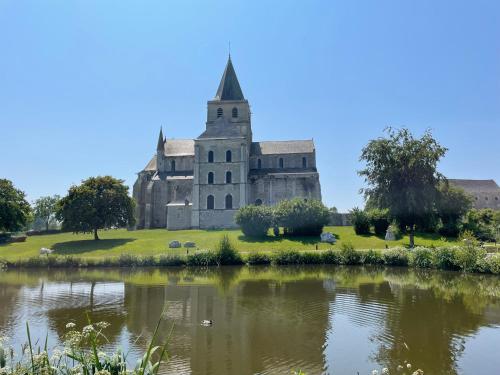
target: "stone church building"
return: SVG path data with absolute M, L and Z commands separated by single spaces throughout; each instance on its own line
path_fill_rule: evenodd
M 284 199 L 296 197 L 321 200 L 320 178 L 316 168 L 316 152 L 313 140 L 272 141 L 253 142 L 250 105 L 242 93 L 230 56 L 214 98 L 208 101 L 206 128 L 196 139 L 166 139 L 160 129 L 156 153 L 144 169 L 139 174 L 133 188 L 133 195 L 136 201 L 137 228 L 164 228 L 171 229 L 204 228 L 229 228 L 235 226 L 234 216 L 239 207 L 251 204 L 273 205 Z

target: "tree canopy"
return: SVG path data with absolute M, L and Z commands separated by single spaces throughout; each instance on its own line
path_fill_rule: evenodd
M 16 189 L 11 181 L 6 179 L 0 179 L 0 231 L 16 231 L 21 229 L 25 226 L 31 215 L 31 208 L 25 197 L 25 193 L 18 189 Z
M 444 178 L 437 170 L 437 164 L 446 153 L 447 149 L 439 144 L 433 137 L 430 131 L 426 131 L 421 138 L 415 138 L 407 128 L 398 130 L 387 128 L 387 138 L 372 139 L 363 149 L 360 160 L 366 163 L 365 169 L 358 172 L 360 176 L 364 177 L 368 187 L 362 189 L 366 199 L 374 203 L 379 207 L 388 208 L 391 217 L 395 218 L 401 225 L 408 228 L 410 233 L 410 246 L 414 247 L 414 231 L 417 224 L 425 221 L 427 216 L 434 212 L 438 191 L 439 182 Z
M 94 233 L 94 239 L 98 240 L 98 230 L 113 227 L 124 227 L 135 223 L 134 214 L 134 200 L 128 196 L 128 187 L 124 185 L 123 180 L 116 179 L 110 176 L 99 177 L 90 177 L 77 186 L 72 186 L 69 190 L 68 195 L 59 201 L 57 213 L 57 217 L 63 224 L 63 228 L 75 232 Z
M 41 197 L 34 202 L 34 216 L 41 219 L 45 224 L 46 229 L 48 232 L 50 222 L 54 219 L 57 209 L 57 205 L 60 199 L 58 195 L 52 196 L 45 196 Z

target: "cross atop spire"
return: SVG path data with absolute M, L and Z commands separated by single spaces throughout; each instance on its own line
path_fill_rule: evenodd
M 240 86 L 232 63 L 230 54 L 229 53 L 228 61 L 219 85 L 215 98 L 215 100 L 245 100 Z
M 157 151 L 159 151 L 164 152 L 165 148 L 165 141 L 162 130 L 162 126 L 160 129 L 160 130 L 157 147 Z

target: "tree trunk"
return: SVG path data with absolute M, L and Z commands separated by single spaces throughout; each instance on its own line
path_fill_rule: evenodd
M 410 230 L 409 237 L 410 243 L 409 245 L 412 250 L 414 247 L 414 240 L 415 230 L 415 226 L 413 224 L 410 226 Z
M 50 231 L 49 230 L 49 220 L 47 220 L 46 223 L 46 232 Z
M 96 227 L 94 230 L 94 240 L 99 240 L 97 229 Z

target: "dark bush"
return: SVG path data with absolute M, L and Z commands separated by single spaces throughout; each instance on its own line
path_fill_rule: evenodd
M 301 264 L 321 264 L 323 263 L 323 259 L 320 252 L 304 252 L 302 253 L 301 254 Z
M 327 207 L 322 204 L 320 200 L 305 200 L 300 198 L 296 198 L 291 200 L 284 200 L 279 203 L 275 210 L 275 218 L 278 224 L 283 227 L 285 235 L 298 236 L 319 236 L 322 232 L 324 226 L 328 224 L 329 218 L 329 212 Z
M 390 249 L 383 252 L 383 256 L 384 262 L 386 265 L 395 266 L 407 266 L 409 261 L 409 251 L 403 248 L 392 248 L 394 249 Z
M 273 254 L 272 259 L 272 263 L 276 265 L 286 265 L 301 264 L 301 255 L 298 251 L 294 250 L 281 250 Z
M 186 261 L 180 257 L 176 255 L 161 255 L 158 260 L 158 266 L 182 266 L 186 264 Z
M 456 256 L 458 248 L 448 247 L 439 247 L 433 251 L 433 263 L 436 268 L 444 270 L 457 270 L 458 268 Z
M 354 228 L 356 234 L 360 235 L 365 234 L 369 234 L 370 232 L 370 219 L 367 213 L 359 208 L 355 207 L 350 211 L 351 217 L 351 221 Z
M 431 268 L 433 265 L 433 252 L 431 249 L 420 247 L 419 247 L 415 249 L 414 250 L 411 255 L 411 262 L 414 267 L 421 268 Z
M 361 253 L 361 263 L 364 264 L 375 265 L 379 265 L 384 263 L 384 260 L 380 251 L 378 251 L 370 249 L 370 250 Z
M 329 250 L 328 250 L 322 253 L 322 263 L 327 264 L 334 264 L 336 265 L 341 264 L 342 259 L 339 251 Z
M 341 260 L 341 264 L 348 265 L 353 265 L 360 264 L 361 262 L 361 256 L 360 252 L 356 251 L 351 243 L 344 243 L 341 245 L 340 256 Z
M 247 256 L 247 264 L 250 265 L 266 265 L 271 263 L 271 258 L 268 254 L 258 253 L 252 253 Z
M 189 254 L 187 257 L 186 264 L 188 266 L 201 267 L 214 266 L 218 264 L 218 257 L 214 252 L 210 251 L 204 251 L 202 252 L 197 252 L 193 254 Z
M 217 250 L 215 254 L 217 258 L 217 265 L 239 265 L 244 263 L 238 251 L 234 248 L 227 235 L 224 235 L 220 241 Z
M 273 211 L 271 207 L 262 205 L 258 206 L 252 205 L 248 205 L 239 209 L 235 217 L 236 222 L 241 228 L 244 235 L 252 237 L 261 237 L 266 236 L 269 229 L 273 223 Z
M 389 216 L 389 211 L 386 209 L 380 209 L 376 208 L 367 212 L 370 220 L 371 225 L 373 225 L 374 229 L 376 235 L 383 236 L 385 235 L 388 227 L 390 223 Z

